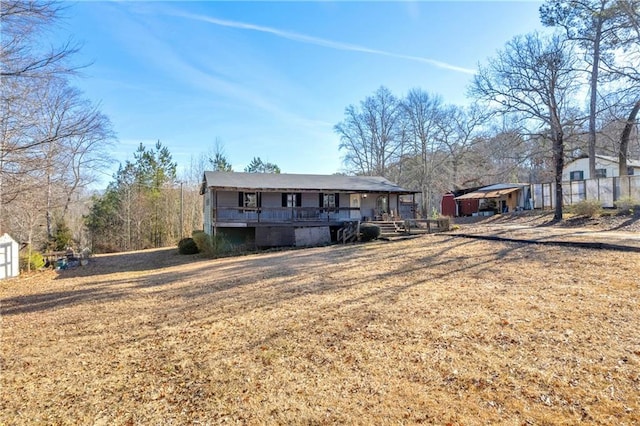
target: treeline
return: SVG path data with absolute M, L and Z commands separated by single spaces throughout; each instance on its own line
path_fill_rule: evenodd
M 104 167 L 109 160 L 105 153 L 114 140 L 110 120 L 71 83 L 71 78 L 83 65 L 74 64 L 73 57 L 78 49 L 71 40 L 59 46 L 51 46 L 46 41 L 46 34 L 59 19 L 64 7 L 57 3 L 48 1 L 39 2 L 12 0 L 3 0 L 0 4 L 0 19 L 3 27 L 0 42 L 0 233 L 9 232 L 19 241 L 27 243 L 33 242 L 46 249 L 62 249 L 69 241 L 69 227 L 81 227 L 78 198 L 83 189 L 94 180 L 94 173 Z
M 199 189 L 205 170 L 233 171 L 232 165 L 225 154 L 223 145 L 219 140 L 206 152 L 201 153 L 193 159 L 187 170 L 179 178 L 176 173 L 177 165 L 168 149 L 159 140 L 154 148 L 148 148 L 141 144 L 133 156 L 133 161 L 126 161 L 119 169 L 104 193 L 93 197 L 89 213 L 84 218 L 89 246 L 95 252 L 108 252 L 160 247 L 176 244 L 182 237 L 190 237 L 194 231 L 202 229 L 203 204 Z M 259 157 L 254 157 L 243 171 L 251 173 L 280 173 L 280 168 L 276 164 L 264 161 Z
M 626 175 L 629 154 L 638 155 L 637 119 L 640 105 L 640 0 L 595 0 L 591 1 L 549 0 L 540 7 L 540 22 L 557 30 L 549 35 L 534 33 L 515 37 L 479 70 L 468 90 L 470 106 L 446 105 L 439 96 L 416 88 L 401 98 L 382 87 L 358 104 L 346 107 L 343 121 L 335 126 L 347 171 L 358 174 L 386 176 L 404 186 L 422 190 L 423 209 L 426 214 L 437 207 L 440 195 L 448 190 L 503 181 L 536 182 L 555 181 L 556 199 L 561 200 L 561 179 L 565 159 L 589 155 L 591 176 L 595 175 L 595 153 L 618 156 L 620 175 Z M 562 218 L 562 203 L 556 203 L 556 218 Z
M 84 220 L 88 231 L 90 247 L 97 252 L 107 252 L 159 247 L 174 243 L 184 232 L 184 189 L 176 188 L 176 163 L 172 161 L 172 157 L 168 149 L 158 141 L 154 148 L 148 149 L 141 143 L 134 155 L 134 161 L 128 161 L 118 169 L 113 181 L 109 184 L 104 194 L 93 197 L 89 213 Z

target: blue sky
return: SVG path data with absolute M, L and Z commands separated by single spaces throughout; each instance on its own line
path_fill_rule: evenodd
M 491 56 L 515 35 L 542 29 L 538 16 L 539 2 L 522 1 L 386 2 L 118 2 L 71 2 L 59 36 L 71 35 L 84 45 L 76 60 L 93 63 L 75 83 L 111 118 L 118 140 L 112 154 L 119 163 L 131 158 L 139 142 L 151 147 L 158 139 L 169 148 L 180 169 L 189 165 L 190 159 L 210 149 L 219 138 L 235 170 L 240 171 L 256 156 L 279 165 L 283 172 L 327 174 L 342 171 L 342 155 L 333 126 L 343 119 L 345 106 L 357 104 L 383 84 L 399 97 L 414 87 L 442 96 L 446 103 L 466 104 L 465 94 L 477 65 Z

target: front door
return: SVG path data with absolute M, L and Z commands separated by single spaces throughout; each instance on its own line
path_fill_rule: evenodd
M 381 195 L 377 197 L 376 204 L 376 213 L 377 215 L 381 215 L 389 212 L 388 207 L 388 199 L 387 195 Z
M 350 218 L 355 219 L 360 219 L 361 215 L 360 210 L 360 195 L 358 194 L 351 194 L 350 197 L 350 202 L 349 207 L 351 208 L 350 213 Z

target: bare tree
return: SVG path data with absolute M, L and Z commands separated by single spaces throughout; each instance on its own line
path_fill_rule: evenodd
M 463 185 L 464 181 L 460 182 L 460 177 L 461 169 L 465 161 L 470 158 L 475 145 L 482 141 L 484 125 L 488 122 L 490 115 L 485 109 L 476 104 L 473 104 L 466 108 L 460 107 L 453 105 L 446 107 L 442 113 L 441 118 L 438 122 L 439 131 L 438 136 L 441 142 L 441 146 L 447 151 L 452 187 L 458 189 Z
M 60 215 L 65 216 L 73 192 L 91 180 L 89 171 L 102 165 L 104 148 L 113 137 L 108 119 L 94 106 L 82 98 L 80 93 L 68 85 L 67 77 L 81 68 L 70 61 L 79 48 L 70 42 L 57 46 L 47 45 L 48 32 L 55 26 L 66 6 L 54 1 L 28 1 L 10 0 L 0 2 L 2 29 L 0 60 L 0 82 L 2 86 L 0 93 L 0 230 L 8 225 L 6 218 L 24 208 L 34 208 L 22 204 L 26 193 L 46 194 L 45 202 L 36 204 L 47 217 L 49 236 L 52 232 L 51 219 L 53 209 L 60 209 Z
M 357 107 L 350 105 L 345 110 L 345 119 L 334 127 L 335 132 L 340 136 L 340 149 L 345 151 L 344 162 L 350 172 L 362 175 L 373 175 L 386 176 L 390 165 L 400 157 L 403 144 L 403 135 L 400 117 L 400 104 L 397 98 L 385 87 L 380 87 L 373 95 L 368 97 Z
M 182 185 L 181 188 L 182 193 L 181 197 L 183 220 L 183 235 L 190 235 L 193 230 L 201 230 L 203 226 L 203 198 L 200 194 L 200 190 L 205 169 L 204 161 L 199 161 L 192 157 L 189 166 L 181 174 L 180 180 Z
M 0 3 L 0 22 L 2 22 L 2 35 L 0 39 L 0 123 L 0 231 L 5 225 L 5 207 L 20 194 L 27 179 L 21 179 L 24 168 L 33 169 L 36 162 L 31 157 L 20 155 L 22 151 L 30 148 L 28 132 L 33 123 L 32 117 L 38 105 L 33 102 L 33 91 L 42 86 L 41 80 L 60 75 L 71 73 L 78 68 L 69 64 L 69 59 L 78 49 L 70 41 L 58 47 L 48 46 L 44 42 L 44 34 L 58 20 L 63 9 L 62 4 L 52 1 L 37 1 L 5 0 Z
M 638 8 L 640 4 L 637 0 L 548 0 L 540 7 L 540 14 L 543 25 L 562 27 L 568 39 L 577 42 L 584 52 L 589 84 L 589 114 L 588 147 L 590 176 L 595 176 L 595 162 L 597 135 L 597 118 L 600 112 L 598 106 L 603 104 L 597 101 L 602 96 L 601 89 L 602 84 L 601 71 L 607 72 L 609 78 L 617 78 L 621 74 L 608 72 L 611 68 L 615 68 L 615 55 L 610 54 L 616 49 L 628 43 L 633 36 L 633 28 L 637 26 Z
M 78 51 L 79 47 L 69 41 L 58 47 L 48 46 L 43 42 L 42 37 L 59 19 L 65 8 L 61 2 L 55 1 L 15 0 L 3 0 L 0 4 L 0 20 L 2 24 L 2 36 L 0 40 L 0 78 L 38 78 L 56 76 L 72 72 L 83 66 L 71 65 L 69 59 Z
M 14 210 L 8 219 L 8 224 L 15 238 L 22 242 L 27 244 L 27 255 L 30 260 L 33 249 L 34 242 L 43 240 L 46 236 L 44 229 L 44 217 L 42 209 L 34 209 L 32 206 L 43 204 L 44 198 L 41 193 L 31 191 L 18 194 L 15 201 L 24 208 Z M 27 269 L 30 270 L 31 262 L 27 262 Z M 25 179 L 29 180 L 28 175 Z
M 408 164 L 408 175 L 406 179 L 412 186 L 421 191 L 422 208 L 423 214 L 427 214 L 433 206 L 434 198 L 435 180 L 441 176 L 441 168 L 443 155 L 439 152 L 441 138 L 439 134 L 440 130 L 439 121 L 441 117 L 443 106 L 441 97 L 416 88 L 409 91 L 401 103 L 405 143 L 404 161 Z
M 62 209 L 58 219 L 63 219 L 68 209 L 72 194 L 91 179 L 90 170 L 106 165 L 109 156 L 104 153 L 113 137 L 109 120 L 94 106 L 82 97 L 78 90 L 71 87 L 63 79 L 55 79 L 47 84 L 44 91 L 37 100 L 39 107 L 31 138 L 32 143 L 27 155 L 38 158 L 38 169 L 44 172 L 46 180 L 40 184 L 46 191 L 46 203 L 47 235 L 52 237 L 52 209 Z
M 516 114 L 523 120 L 528 121 L 538 129 L 549 129 L 548 137 L 552 142 L 556 203 L 554 216 L 556 220 L 562 220 L 562 174 L 564 163 L 564 148 L 565 128 L 573 123 L 573 114 L 572 101 L 576 90 L 574 56 L 568 47 L 565 39 L 558 36 L 545 38 L 536 33 L 519 36 L 508 42 L 504 49 L 484 67 L 480 67 L 469 92 L 481 100 L 489 101 L 496 110 L 505 114 Z

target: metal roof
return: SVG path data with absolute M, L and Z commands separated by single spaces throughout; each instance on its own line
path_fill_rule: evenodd
M 476 191 L 482 191 L 486 192 L 490 191 L 506 189 L 518 188 L 522 188 L 530 185 L 526 184 L 512 183 L 497 183 L 499 184 L 494 184 L 477 189 Z
M 497 198 L 503 195 L 505 195 L 523 188 L 529 185 L 524 184 L 509 183 L 499 183 L 480 188 L 476 190 L 454 198 L 455 200 L 470 199 L 476 199 Z
M 317 175 L 301 174 L 283 174 L 206 171 L 204 175 L 203 188 L 208 187 L 217 189 L 289 192 L 303 191 L 326 192 L 375 192 L 403 194 L 411 194 L 419 192 L 405 189 L 382 177 L 372 176 Z
M 481 199 L 498 198 L 503 195 L 511 193 L 520 189 L 520 187 L 512 187 L 510 188 L 505 188 L 496 190 L 488 191 L 477 191 L 466 194 L 455 198 L 455 200 L 472 199 Z

